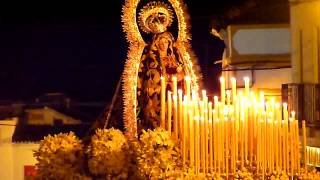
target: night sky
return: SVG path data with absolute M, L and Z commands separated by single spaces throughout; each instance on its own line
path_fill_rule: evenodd
M 111 0 L 103 3 L 81 2 L 63 2 L 53 1 L 49 4 L 45 1 L 35 3 L 20 4 L 18 8 L 15 4 L 5 6 L 1 4 L 0 15 L 0 100 L 29 100 L 48 92 L 64 92 L 73 99 L 81 101 L 109 101 L 112 96 L 123 69 L 128 46 L 121 28 L 121 7 L 125 1 L 121 0 Z M 194 0 L 188 0 L 187 3 L 192 20 L 192 42 L 193 48 L 202 66 L 216 69 L 211 76 L 216 76 L 219 71 L 218 67 L 209 63 L 220 58 L 223 45 L 219 40 L 212 37 L 209 33 L 210 21 L 215 17 L 226 12 L 229 8 L 242 1 L 231 0 L 213 4 L 206 1 Z

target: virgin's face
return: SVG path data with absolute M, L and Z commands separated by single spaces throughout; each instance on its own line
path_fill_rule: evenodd
M 159 43 L 159 49 L 162 51 L 166 51 L 167 50 L 169 45 L 169 41 L 165 38 L 160 38 Z

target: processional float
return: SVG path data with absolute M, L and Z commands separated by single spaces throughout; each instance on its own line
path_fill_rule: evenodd
M 199 68 L 191 50 L 189 28 L 189 17 L 182 1 L 178 0 L 158 1 L 149 1 L 144 4 L 138 0 L 126 0 L 123 10 L 122 20 L 124 29 L 129 45 L 129 49 L 123 75 L 124 117 L 124 124 L 127 137 L 137 138 L 141 129 L 161 127 L 172 133 L 172 137 L 179 142 L 183 163 L 191 168 L 194 173 L 219 173 L 227 175 L 235 174 L 238 169 L 246 168 L 262 177 L 268 174 L 278 173 L 285 173 L 292 177 L 300 173 L 303 159 L 303 169 L 307 171 L 306 144 L 306 130 L 304 120 L 302 125 L 303 142 L 299 138 L 299 124 L 294 112 L 288 112 L 286 103 L 280 104 L 273 100 L 267 101 L 263 92 L 255 93 L 249 87 L 249 79 L 244 77 L 245 89 L 239 90 L 236 86 L 236 79 L 231 79 L 232 88 L 227 91 L 225 87 L 226 79 L 220 78 L 221 95 L 210 99 L 204 91 L 199 92 Z

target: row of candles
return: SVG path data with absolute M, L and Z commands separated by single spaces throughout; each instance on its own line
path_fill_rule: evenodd
M 231 78 L 231 91 L 225 88 L 225 80 L 222 76 L 220 80 L 221 94 L 220 99 L 215 95 L 212 103 L 203 89 L 200 96 L 198 92 L 192 89 L 189 77 L 185 77 L 184 84 L 184 91 L 177 89 L 177 81 L 176 76 L 172 78 L 171 91 L 166 91 L 166 79 L 161 76 L 161 103 L 160 126 L 171 132 L 173 137 L 179 141 L 181 148 L 183 163 L 188 164 L 193 167 L 196 173 L 202 172 L 207 173 L 211 172 L 226 173 L 234 173 L 237 169 L 249 166 L 255 167 L 257 172 L 262 174 L 262 175 L 276 171 L 285 171 L 292 174 L 297 173 L 300 168 L 300 148 L 298 119 L 296 121 L 294 112 L 289 113 L 287 104 L 283 103 L 282 107 L 272 99 L 268 102 L 265 98 L 264 93 L 260 91 L 259 98 L 249 89 L 249 78 L 244 78 L 245 87 L 244 92 L 237 90 L 235 78 Z M 304 157 L 306 160 L 306 136 L 305 121 L 302 122 L 303 136 Z
M 307 156 L 306 159 L 307 161 L 305 162 L 309 163 L 307 164 L 313 166 L 320 167 L 320 148 L 316 147 L 313 147 L 307 146 L 307 154 L 306 152 Z

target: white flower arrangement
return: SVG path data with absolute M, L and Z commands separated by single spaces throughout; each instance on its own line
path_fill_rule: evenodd
M 148 131 L 144 131 L 139 140 L 139 146 L 136 153 L 136 166 L 137 174 L 140 178 L 145 179 L 177 179 L 182 177 L 182 171 L 180 155 L 175 142 L 171 138 L 170 133 L 160 128 L 158 128 L 153 131 L 149 130 Z
M 36 165 L 37 169 L 37 175 L 39 179 L 81 179 L 85 178 L 81 175 L 81 171 L 83 164 L 83 146 L 80 140 L 75 136 L 73 132 L 68 133 L 62 133 L 53 136 L 49 135 L 44 138 L 41 142 L 38 150 L 34 152 L 34 156 L 38 162 Z
M 237 180 L 241 180 L 239 179 L 246 180 L 253 180 L 254 178 L 253 179 L 253 174 L 246 169 L 247 168 L 242 168 L 242 170 L 237 170 L 234 176 L 234 179 Z
M 299 177 L 299 179 L 306 180 L 320 180 L 320 171 L 319 173 L 316 169 L 312 169 L 306 172 L 305 172 L 302 168 L 301 173 Z
M 128 173 L 128 166 L 130 158 L 128 157 L 129 153 L 128 154 L 129 147 L 126 139 L 122 132 L 119 130 L 111 128 L 112 129 L 97 129 L 95 134 L 91 137 L 91 144 L 88 149 L 87 154 L 88 152 L 88 165 L 90 173 L 95 175 L 111 177 L 114 179 L 127 179 Z

